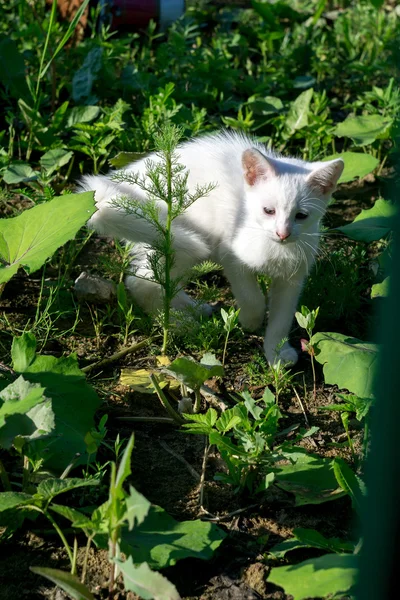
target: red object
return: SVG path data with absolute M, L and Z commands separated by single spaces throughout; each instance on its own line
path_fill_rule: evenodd
M 119 29 L 123 27 L 131 28 L 142 27 L 148 24 L 151 19 L 160 22 L 161 27 L 166 26 L 181 16 L 184 11 L 184 0 L 109 0 L 103 3 L 107 13 L 111 15 L 111 24 L 113 29 Z

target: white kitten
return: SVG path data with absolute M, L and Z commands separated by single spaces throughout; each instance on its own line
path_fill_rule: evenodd
M 178 147 L 179 161 L 189 170 L 188 185 L 190 192 L 197 186 L 216 182 L 216 188 L 207 196 L 198 200 L 172 223 L 176 257 L 173 275 L 182 275 L 199 262 L 209 259 L 222 265 L 240 309 L 240 322 L 248 331 L 256 330 L 262 325 L 266 311 L 265 300 L 257 282 L 257 273 L 264 273 L 273 279 L 269 294 L 269 316 L 264 345 L 266 357 L 271 364 L 280 359 L 286 363 L 296 363 L 298 354 L 287 342 L 276 352 L 282 340 L 288 336 L 303 283 L 313 263 L 319 240 L 319 224 L 344 167 L 342 159 L 311 163 L 270 153 L 265 147 L 247 136 L 235 133 L 219 133 L 190 141 Z M 141 277 L 127 276 L 126 287 L 141 307 L 148 312 L 154 312 L 162 306 L 161 290 L 158 284 L 142 279 L 151 276 L 147 258 L 157 234 L 150 224 L 136 216 L 115 208 L 110 202 L 118 196 L 132 196 L 145 202 L 147 196 L 136 186 L 125 183 L 119 184 L 107 176 L 85 176 L 81 184 L 82 189 L 94 190 L 98 210 L 88 223 L 101 234 L 135 242 L 133 263 L 136 274 Z M 180 309 L 195 303 L 182 289 L 173 301 L 173 306 Z M 146 175 L 145 159 L 128 166 L 125 170 Z M 160 201 L 160 216 L 166 215 L 166 204 Z M 211 312 L 206 304 L 203 312 Z M 150 158 L 155 161 L 160 160 L 154 155 Z

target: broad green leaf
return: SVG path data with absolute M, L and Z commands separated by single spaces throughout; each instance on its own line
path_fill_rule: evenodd
M 396 206 L 390 202 L 379 198 L 371 209 L 362 210 L 360 214 L 356 217 L 352 223 L 338 228 L 337 229 L 352 239 L 359 241 L 372 242 L 380 239 L 386 236 L 392 231 L 394 218 L 397 213 Z
M 53 511 L 62 516 L 73 524 L 74 528 L 76 526 L 82 527 L 81 523 L 86 522 L 90 523 L 90 521 L 84 514 L 73 508 L 68 506 L 63 505 L 59 505 L 53 502 L 52 501 L 48 508 Z M 79 525 L 75 525 L 76 522 Z
M 323 161 L 328 161 L 340 158 L 344 161 L 344 169 L 338 183 L 345 183 L 353 180 L 357 178 L 363 178 L 374 170 L 379 164 L 379 160 L 372 155 L 361 152 L 345 152 L 341 153 L 337 153 L 324 158 Z
M 337 125 L 334 131 L 334 134 L 339 137 L 348 137 L 352 139 L 355 145 L 360 146 L 371 144 L 378 138 L 388 138 L 389 130 L 392 124 L 391 120 L 380 115 L 350 116 Z
M 74 153 L 63 148 L 54 148 L 45 153 L 40 159 L 40 163 L 43 168 L 47 173 L 49 175 L 55 171 L 58 170 L 69 162 Z
M 159 573 L 152 571 L 146 562 L 136 566 L 133 561 L 131 556 L 125 562 L 115 558 L 114 561 L 123 575 L 125 589 L 134 592 L 144 600 L 179 600 L 180 597 L 174 585 Z
M 362 398 L 371 398 L 373 394 L 373 385 L 379 357 L 379 346 L 372 343 L 366 342 L 337 333 L 317 333 L 312 338 L 311 342 L 316 351 L 316 359 L 323 367 L 325 382 L 330 385 L 336 385 L 340 388 L 345 389 Z
M 95 600 L 95 598 L 85 585 L 80 582 L 76 575 L 57 569 L 55 569 L 44 567 L 30 567 L 30 569 L 33 573 L 41 575 L 54 583 L 67 593 L 72 598 L 75 600 Z
M 193 414 L 185 413 L 185 418 L 190 421 L 194 422 L 194 426 L 192 423 L 182 425 L 185 429 L 189 430 L 193 429 L 193 433 L 196 429 L 196 433 L 202 432 L 208 435 L 216 423 L 218 418 L 218 414 L 216 410 L 211 408 L 204 414 Z
M 250 98 L 248 102 L 248 106 L 255 115 L 262 115 L 264 116 L 274 114 L 282 111 L 284 107 L 282 102 L 280 98 L 275 97 L 271 96 L 267 96 L 263 98 L 258 98 L 254 97 Z
M 0 512 L 6 511 L 11 509 L 15 509 L 32 503 L 32 496 L 28 494 L 17 492 L 2 492 L 0 495 Z
M 36 356 L 36 338 L 31 332 L 25 332 L 19 337 L 14 337 L 12 344 L 11 353 L 13 369 L 18 372 L 24 372 L 34 360 Z
M 10 185 L 25 182 L 32 181 L 38 178 L 38 173 L 33 170 L 29 164 L 23 163 L 14 163 L 9 166 L 5 171 L 3 175 L 4 182 Z
M 294 565 L 272 568 L 268 581 L 283 588 L 287 594 L 292 595 L 294 600 L 301 600 L 311 598 L 322 598 L 332 594 L 344 594 L 354 587 L 357 581 L 358 571 L 358 559 L 357 555 L 341 554 L 328 554 L 321 557 L 315 558 Z
M 103 48 L 99 46 L 94 46 L 88 53 L 82 65 L 74 74 L 72 80 L 72 97 L 75 102 L 87 103 L 89 98 L 92 102 L 96 100 L 90 97 L 93 84 L 102 65 Z
M 79 106 L 72 108 L 68 115 L 67 124 L 68 127 L 72 127 L 78 123 L 86 123 L 91 121 L 95 119 L 99 114 L 101 109 L 97 106 L 92 106 Z
M 221 361 L 216 358 L 215 354 L 207 352 L 202 357 L 199 363 L 208 367 L 217 366 L 222 366 L 222 365 Z
M 131 455 L 133 450 L 134 444 L 134 435 L 132 434 L 125 448 L 120 462 L 118 467 L 115 484 L 115 489 L 120 498 L 123 492 L 123 485 L 125 481 L 131 473 Z
M 24 369 L 19 370 L 27 381 L 38 384 L 45 389 L 44 395 L 51 403 L 51 408 L 54 415 L 55 427 L 51 435 L 55 436 L 46 456 L 45 464 L 47 468 L 51 468 L 58 472 L 68 465 L 78 452 L 81 456 L 78 462 L 85 463 L 87 459 L 85 436 L 94 426 L 94 414 L 100 403 L 98 396 L 92 387 L 86 383 L 85 376 L 80 370 L 75 356 L 57 358 L 52 356 L 44 356 L 36 355 L 35 359 Z
M 314 529 L 297 528 L 293 530 L 294 537 L 274 546 L 268 553 L 277 558 L 283 558 L 287 552 L 295 549 L 308 547 L 321 549 L 330 552 L 340 553 L 347 552 L 352 553 L 355 547 L 354 543 L 346 540 L 342 540 L 338 538 L 326 538 Z
M 44 401 L 43 393 L 44 389 L 38 384 L 34 384 L 30 383 L 20 376 L 0 392 L 0 429 L 4 425 L 7 417 L 17 414 L 21 415 L 25 414 L 36 405 Z
M 286 491 L 294 494 L 296 507 L 307 504 L 319 504 L 328 501 L 334 500 L 345 495 L 345 492 L 338 486 L 334 472 L 333 460 L 319 457 L 309 453 L 300 447 L 293 447 L 283 452 L 283 455 L 293 463 L 281 465 L 274 467 L 276 485 Z
M 134 489 L 131 485 L 130 487 L 129 497 L 128 495 L 125 500 L 126 506 L 126 512 L 124 517 L 128 522 L 130 530 L 135 526 L 142 524 L 148 513 L 151 505 L 149 501 L 141 494 Z
M 166 371 L 168 373 L 187 386 L 192 389 L 198 388 L 207 380 L 217 376 L 222 377 L 224 373 L 223 365 L 217 365 L 207 366 L 185 357 L 181 357 L 173 361 Z
M 361 504 L 363 495 L 366 493 L 364 484 L 360 478 L 356 475 L 343 459 L 336 458 L 334 461 L 334 472 L 338 483 L 343 490 L 351 497 L 353 508 L 358 512 L 360 512 Z
M 131 152 L 119 152 L 118 154 L 109 160 L 110 165 L 117 169 L 121 169 L 127 166 L 132 163 L 136 162 L 149 155 L 147 153 Z
M 242 418 L 236 414 L 234 407 L 223 412 L 217 421 L 215 425 L 219 431 L 225 433 L 233 428 L 241 422 Z
M 299 95 L 291 104 L 285 122 L 287 130 L 291 133 L 295 131 L 303 128 L 308 125 L 308 116 L 310 109 L 310 104 L 314 91 L 312 87 Z
M 124 528 L 122 533 L 121 550 L 128 556 L 132 556 L 136 563 L 147 562 L 151 568 L 159 569 L 174 565 L 178 560 L 189 557 L 193 557 L 206 560 L 210 558 L 226 536 L 225 532 L 214 524 L 198 520 L 178 522 L 166 513 L 161 507 L 151 506 L 147 516 L 142 523 L 131 530 Z
M 78 488 L 90 486 L 95 486 L 100 484 L 99 479 L 64 478 L 66 479 L 49 478 L 41 482 L 40 483 L 37 489 L 37 494 L 46 500 L 50 500 L 60 494 L 65 493 Z
M 75 236 L 78 231 L 86 222 L 95 211 L 93 192 L 87 192 L 79 194 L 70 194 L 59 197 L 25 211 L 16 217 L 0 220 L 0 259 L 1 263 L 0 272 L 0 283 L 6 282 L 22 267 L 29 273 L 36 271 L 57 249 Z
M 373 285 L 371 291 L 371 298 L 384 297 L 388 297 L 390 288 L 390 276 L 388 276 L 381 282 Z

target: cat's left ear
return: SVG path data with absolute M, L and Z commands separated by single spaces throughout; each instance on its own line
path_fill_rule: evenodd
M 324 195 L 331 195 L 335 190 L 339 179 L 344 169 L 344 163 L 342 159 L 335 159 L 319 166 L 308 175 L 307 180 L 311 187 L 316 188 Z

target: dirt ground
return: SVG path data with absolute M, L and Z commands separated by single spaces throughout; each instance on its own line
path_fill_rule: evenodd
M 213 481 L 213 475 L 220 465 L 218 456 L 212 455 L 208 459 L 204 492 L 204 508 L 219 519 L 218 523 L 228 535 L 211 561 L 185 559 L 163 572 L 176 586 L 185 600 L 287 600 L 291 598 L 267 581 L 269 570 L 274 563 L 267 553 L 272 546 L 290 537 L 294 527 L 315 528 L 325 536 L 348 537 L 354 529 L 350 500 L 346 498 L 324 504 L 295 507 L 292 496 L 274 487 L 260 502 L 233 494 L 228 486 Z M 154 364 L 154 358 L 145 348 L 140 353 L 128 356 L 91 379 L 103 401 L 100 414 L 109 414 L 107 439 L 114 440 L 118 432 L 122 438 L 135 433 L 131 483 L 153 503 L 161 505 L 176 520 L 194 519 L 202 516 L 199 506 L 199 475 L 202 469 L 204 437 L 180 433 L 173 425 L 156 423 L 138 423 L 124 420 L 133 416 L 166 416 L 156 396 L 139 394 L 118 383 L 121 366 L 144 367 Z M 44 530 L 42 521 L 32 524 L 29 531 L 23 530 L 2 544 L 0 560 L 0 599 L 11 600 L 48 598 L 61 599 L 65 596 L 45 580 L 29 571 L 29 566 L 44 566 L 68 569 L 68 557 L 53 532 Z M 331 444 L 344 442 L 346 438 L 338 413 L 317 411 L 319 407 L 332 402 L 334 389 L 323 385 L 322 372 L 318 365 L 318 388 L 315 402 L 311 392 L 307 395 L 307 412 L 310 423 L 321 428 L 314 438 L 303 442 L 308 449 L 322 456 L 348 456 L 346 448 L 335 449 Z M 7 285 L 0 303 L 0 309 L 15 328 L 21 327 L 35 311 L 41 275 L 28 277 L 21 273 Z M 216 391 L 226 398 L 231 390 L 240 391 L 249 386 L 254 396 L 261 395 L 264 386 L 252 385 L 243 366 L 262 345 L 262 337 L 245 336 L 229 350 L 224 387 Z M 91 324 L 88 320 L 80 327 L 79 334 L 65 339 L 49 339 L 41 351 L 59 356 L 64 352 L 75 350 L 84 365 L 100 356 L 108 355 L 116 350 L 114 338 L 105 336 L 99 351 L 94 340 Z M 378 193 L 377 185 L 373 181 L 342 188 L 334 205 L 330 208 L 325 222 L 331 228 L 351 221 L 361 209 L 370 207 Z M 87 581 L 93 591 L 106 598 L 106 586 L 109 570 L 106 552 L 90 551 Z M 298 422 L 304 427 L 304 415 L 295 395 L 288 389 L 280 399 L 280 407 L 286 418 L 285 427 Z M 96 261 L 99 242 L 93 239 L 79 259 L 76 270 Z M 296 372 L 304 372 L 308 390 L 312 390 L 312 378 L 309 360 L 305 357 L 296 366 Z M 291 554 L 291 560 L 300 561 L 320 553 L 313 550 L 299 550 Z M 10 347 L 10 338 L 4 319 L 0 339 L 4 351 Z M 111 458 L 102 446 L 97 457 L 100 463 Z M 79 540 L 78 566 L 86 543 L 83 535 Z M 136 597 L 131 593 L 120 592 L 114 597 L 132 600 Z M 356 423 L 351 423 L 355 445 L 362 433 L 357 431 Z M 3 353 L 2 363 L 10 358 Z

